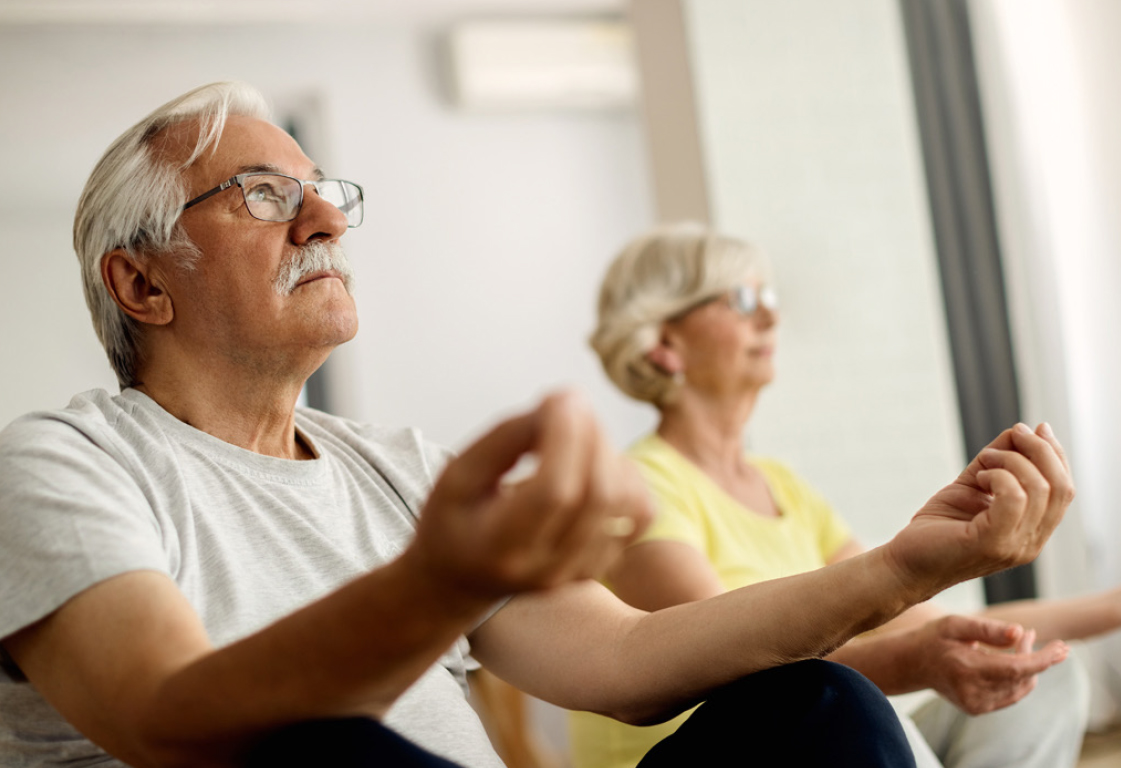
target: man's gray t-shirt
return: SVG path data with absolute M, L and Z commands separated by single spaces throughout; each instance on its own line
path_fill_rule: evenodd
M 260 455 L 229 444 L 184 424 L 136 389 L 114 396 L 99 390 L 76 396 L 67 409 L 24 416 L 0 433 L 0 639 L 47 616 L 76 594 L 103 580 L 129 571 L 152 570 L 170 575 L 194 607 L 217 648 L 243 638 L 397 556 L 412 538 L 416 515 L 447 455 L 411 431 L 368 427 L 311 410 L 297 410 L 296 427 L 318 455 L 313 461 L 293 461 Z M 461 640 L 393 705 L 385 723 L 427 749 L 470 767 L 501 765 L 465 696 L 466 640 Z M 74 731 L 5 658 L 6 671 L 0 671 L 0 766 L 121 766 Z

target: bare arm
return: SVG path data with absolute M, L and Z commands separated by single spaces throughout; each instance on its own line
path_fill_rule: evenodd
M 1022 427 L 1006 432 L 975 460 L 955 482 L 935 496 L 889 545 L 811 573 L 764 583 L 720 595 L 719 583 L 698 571 L 685 581 L 699 600 L 648 614 L 622 606 L 594 585 L 584 585 L 582 597 L 572 597 L 574 588 L 518 598 L 474 633 L 476 655 L 501 676 L 541 697 L 567 707 L 606 713 L 631 722 L 650 722 L 668 717 L 701 699 L 712 688 L 759 669 L 830 652 L 855 635 L 880 624 L 952 583 L 1033 559 L 1074 495 L 1060 447 L 1045 430 L 1036 435 Z M 634 548 L 624 557 L 690 558 L 690 548 L 662 549 L 646 544 Z M 613 573 L 625 590 L 642 583 Z
M 155 572 L 132 572 L 101 583 L 80 594 L 44 620 L 5 640 L 5 647 L 43 696 L 84 734 L 107 751 L 138 767 L 161 765 L 233 765 L 239 752 L 268 729 L 309 718 L 361 713 L 378 716 L 485 610 L 485 604 L 451 600 L 436 584 L 404 559 L 359 579 L 325 599 L 252 636 L 216 652 L 195 612 L 169 577 Z M 397 631 L 382 631 L 390 619 Z
M 1031 648 L 1032 632 L 999 621 L 947 615 L 928 602 L 911 607 L 876 630 L 853 639 L 826 657 L 862 672 L 888 695 L 931 688 L 938 691 L 965 711 L 976 714 L 1010 705 L 1031 691 L 1035 675 L 1066 657 L 1066 647 L 1057 643 L 1034 653 Z M 652 541 L 630 546 L 611 571 L 616 592 L 627 602 L 647 611 L 722 594 L 724 589 L 704 554 L 687 544 L 670 541 Z M 857 542 L 851 542 L 840 550 L 832 562 L 840 562 L 866 552 Z M 996 654 L 995 648 L 1016 648 L 1017 654 Z
M 1033 649 L 1037 632 L 1013 622 L 1001 621 L 995 617 L 950 615 L 930 601 L 914 606 L 876 630 L 854 639 L 827 658 L 858 670 L 889 695 L 931 688 L 969 714 L 981 714 L 1013 704 L 1033 690 L 1037 673 L 1066 659 L 1069 649 L 1063 643 L 1052 642 L 1037 651 Z M 859 555 L 867 550 L 857 541 L 851 539 L 829 561 L 836 562 Z
M 517 597 L 471 635 L 473 654 L 491 670 L 529 693 L 567 708 L 592 710 L 635 724 L 663 721 L 703 699 L 709 691 L 752 672 L 827 653 L 853 635 L 882 623 L 907 607 L 909 590 L 897 580 L 882 548 L 832 567 L 729 592 L 702 601 L 683 604 L 650 613 L 627 606 L 599 584 L 589 582 Z
M 7 650 L 47 700 L 94 742 L 134 766 L 233 765 L 254 739 L 274 728 L 305 719 L 359 713 L 378 716 L 502 595 L 540 589 L 598 574 L 632 536 L 620 536 L 607 518 L 628 516 L 636 535 L 649 520 L 649 505 L 635 472 L 608 451 L 591 414 L 577 398 L 561 396 L 547 399 L 535 412 L 506 421 L 448 465 L 427 503 L 413 544 L 398 560 L 361 577 L 319 601 L 230 646 L 214 650 L 196 613 L 168 577 L 152 572 L 133 572 L 111 579 L 82 592 L 44 620 L 3 640 Z M 539 457 L 538 473 L 515 488 L 501 485 L 502 475 L 528 450 Z
M 1096 594 L 1066 599 L 1046 600 L 1024 600 L 993 605 L 982 612 L 985 617 L 1018 624 L 1034 629 L 1041 641 L 1058 639 L 1073 640 L 1091 637 L 1121 628 L 1121 587 Z

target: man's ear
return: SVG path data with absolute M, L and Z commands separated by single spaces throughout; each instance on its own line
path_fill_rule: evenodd
M 153 325 L 166 325 L 174 318 L 174 311 L 171 298 L 162 287 L 156 270 L 152 270 L 152 262 L 149 258 L 142 261 L 132 256 L 122 247 L 106 253 L 101 259 L 101 275 L 104 283 L 115 302 L 127 315 L 140 322 Z

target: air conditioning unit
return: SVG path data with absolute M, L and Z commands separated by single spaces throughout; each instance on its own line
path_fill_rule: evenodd
M 635 104 L 638 90 L 638 75 L 630 26 L 622 20 L 541 20 L 465 21 L 454 27 L 448 37 L 452 84 L 455 102 L 464 109 L 476 111 L 521 111 L 528 110 L 629 108 Z

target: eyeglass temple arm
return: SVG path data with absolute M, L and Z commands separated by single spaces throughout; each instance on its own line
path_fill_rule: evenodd
M 227 189 L 236 182 L 236 176 L 226 181 L 210 190 L 195 198 L 183 205 L 181 211 L 184 211 L 194 206 Z

